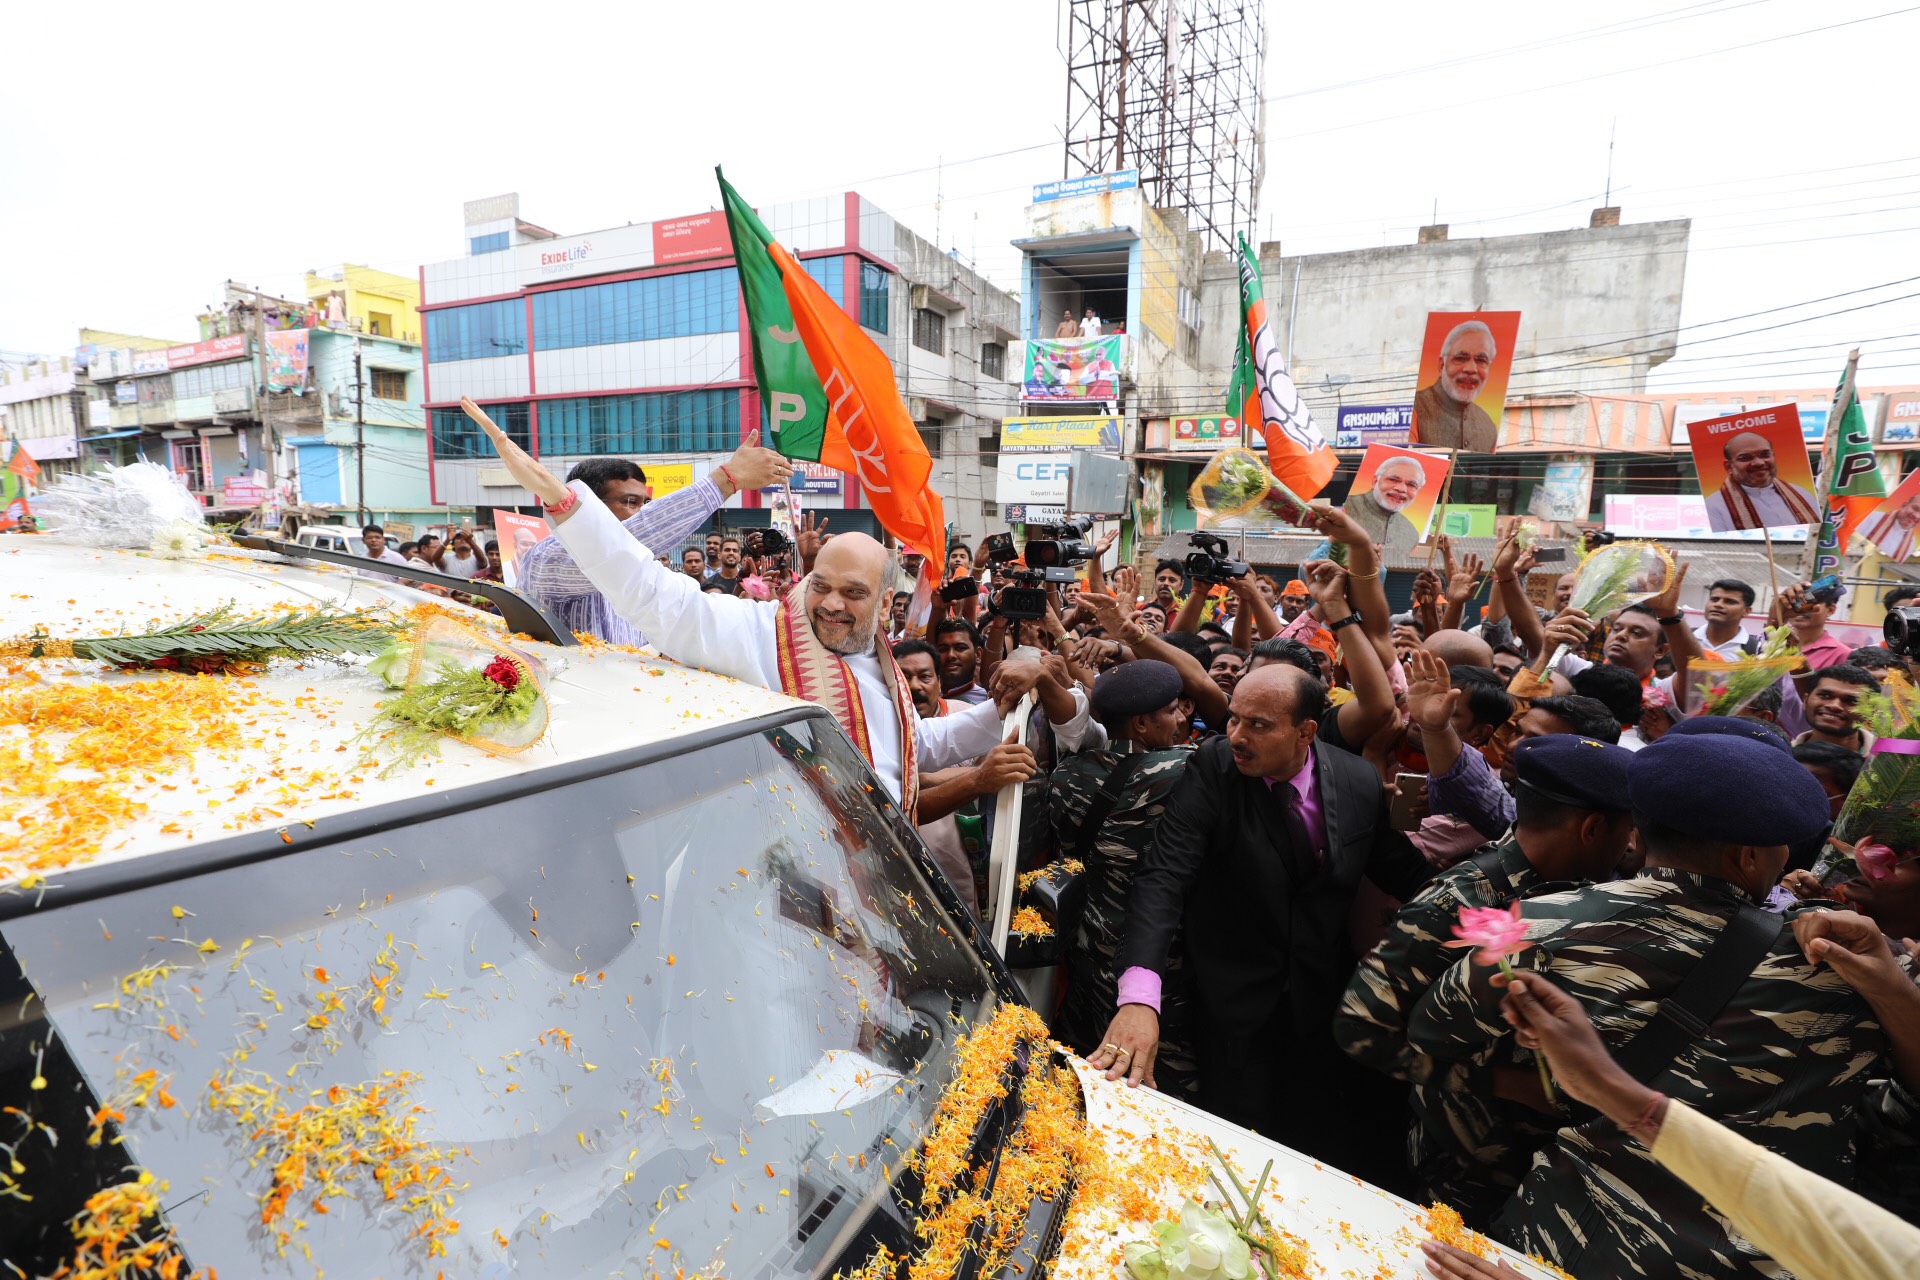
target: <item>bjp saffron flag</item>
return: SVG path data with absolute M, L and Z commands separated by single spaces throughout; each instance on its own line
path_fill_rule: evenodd
M 1336 468 L 1337 458 L 1329 442 L 1300 397 L 1280 355 L 1269 321 L 1258 263 L 1243 234 L 1239 236 L 1238 253 L 1242 316 L 1235 370 L 1227 395 L 1226 413 L 1237 416 L 1249 432 L 1257 425 L 1265 437 L 1270 472 L 1300 497 L 1311 498 L 1323 488 Z
M 943 503 L 928 484 L 932 459 L 899 395 L 890 359 L 781 245 L 716 167 L 746 306 L 756 381 L 760 387 L 768 444 L 786 456 L 819 462 L 854 476 L 881 525 L 936 569 L 945 562 Z
M 41 484 L 41 472 L 37 462 L 18 439 L 14 438 L 11 442 L 12 452 L 7 464 L 7 470 L 18 476 L 23 483 L 37 485 Z
M 1876 461 L 1870 432 L 1857 399 L 1856 385 L 1857 351 L 1849 360 L 1829 410 L 1826 455 L 1821 488 L 1822 519 L 1811 544 L 1809 580 L 1841 571 L 1848 540 L 1859 525 L 1886 498 L 1886 487 Z

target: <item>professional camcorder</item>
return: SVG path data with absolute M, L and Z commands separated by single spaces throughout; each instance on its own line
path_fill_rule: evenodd
M 1096 548 L 1085 538 L 1092 525 L 1091 516 L 1078 516 L 1062 523 L 1028 524 L 1030 535 L 1024 549 L 1024 557 L 1028 568 L 1045 570 L 1047 582 L 1072 582 L 1075 577 L 1070 567 L 1086 563 L 1096 557 Z
M 1249 573 L 1252 567 L 1246 562 L 1228 556 L 1228 544 L 1224 538 L 1214 534 L 1196 532 L 1190 535 L 1190 541 L 1194 549 L 1184 558 L 1184 569 L 1188 576 L 1198 582 L 1213 584 L 1224 583 Z

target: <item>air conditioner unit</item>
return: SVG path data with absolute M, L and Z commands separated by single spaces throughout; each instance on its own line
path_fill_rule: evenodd
M 928 309 L 930 304 L 930 288 L 925 285 L 913 285 L 910 290 L 910 306 L 916 310 Z
M 919 423 L 926 422 L 929 408 L 927 400 L 921 397 L 909 397 L 908 402 L 909 413 L 912 420 Z

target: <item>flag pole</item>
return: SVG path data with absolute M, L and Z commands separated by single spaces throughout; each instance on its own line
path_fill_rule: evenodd
M 1769 572 L 1769 579 L 1772 598 L 1777 598 L 1779 594 L 1775 556 L 1769 528 L 1763 524 L 1762 529 Z
M 1450 490 L 1457 467 L 1458 449 L 1451 447 L 1448 451 L 1449 465 L 1447 474 L 1438 502 L 1438 514 L 1444 528 L 1444 514 L 1450 498 Z M 1431 568 L 1432 563 L 1437 544 L 1437 530 L 1435 535 L 1428 539 L 1428 553 L 1426 559 L 1426 567 Z
M 1822 447 L 1822 462 L 1816 490 L 1818 522 L 1811 527 L 1803 558 L 1802 580 L 1810 580 L 1818 576 L 1820 544 L 1826 529 L 1831 520 L 1831 495 L 1837 440 L 1845 415 L 1856 399 L 1855 381 L 1860 352 L 1856 347 L 1850 352 L 1842 379 L 1830 405 Z M 1837 558 L 1844 566 L 1845 550 L 1844 546 L 1835 549 Z

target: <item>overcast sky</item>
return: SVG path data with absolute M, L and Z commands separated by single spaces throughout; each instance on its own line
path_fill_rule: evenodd
M 83 325 L 186 340 L 225 279 L 295 295 L 302 270 L 353 261 L 402 272 L 463 253 L 462 201 L 518 190 L 524 217 L 565 234 L 712 208 L 714 163 L 759 204 L 854 188 L 1012 288 L 1028 184 L 1060 177 L 1065 78 L 1054 0 L 784 5 L 717 0 L 691 5 L 248 3 L 55 5 L 42 0 L 8 16 L 0 118 L 0 351 L 66 353 Z M 1259 224 L 1294 253 L 1408 242 L 1436 210 L 1455 238 L 1581 226 L 1606 188 L 1609 132 L 1618 132 L 1611 181 L 1626 222 L 1692 216 L 1681 351 L 1655 385 L 1713 387 L 1830 384 L 1851 344 L 1863 345 L 1863 384 L 1920 381 L 1920 295 L 1920 226 L 1920 136 L 1913 131 L 1912 51 L 1920 46 L 1920 8 L 1895 1 L 1627 0 L 1618 8 L 1484 0 L 1466 11 L 1422 4 L 1313 5 L 1269 2 L 1267 168 Z

